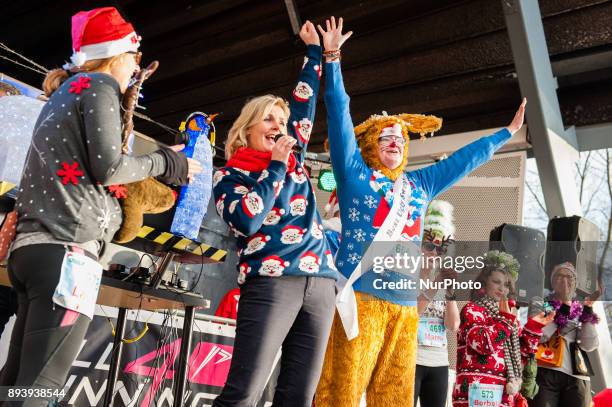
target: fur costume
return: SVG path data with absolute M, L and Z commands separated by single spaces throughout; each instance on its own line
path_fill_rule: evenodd
M 409 131 L 423 135 L 440 129 L 441 119 L 431 116 L 402 114 L 395 116 L 376 115 L 354 128 L 349 109 L 349 98 L 344 88 L 339 63 L 327 63 L 325 98 L 328 115 L 330 153 L 337 189 L 342 227 L 342 240 L 335 259 L 336 268 L 348 279 L 392 209 L 394 197 L 393 188 L 395 179 L 406 175 L 408 183 L 406 221 L 399 240 L 420 241 L 422 236 L 422 218 L 429 202 L 477 167 L 489 160 L 494 152 L 511 138 L 510 131 L 504 129 L 490 136 L 482 138 L 460 149 L 446 159 L 416 171 L 404 172 L 408 151 L 406 142 L 402 163 L 395 169 L 384 168 L 378 157 L 378 139 L 385 128 L 400 125 L 402 136 L 407 140 Z M 349 341 L 338 316 L 332 330 L 316 399 L 317 407 L 356 407 L 365 392 L 368 406 L 413 406 L 414 376 L 416 362 L 418 314 L 416 309 L 417 291 L 408 289 L 379 289 L 376 282 L 381 279 L 389 283 L 401 282 L 407 275 L 393 272 L 379 274 L 366 270 L 353 285 L 358 300 L 357 305 L 359 336 Z
M 148 178 L 144 180 L 124 185 L 127 197 L 120 200 L 123 213 L 123 221 L 120 229 L 115 236 L 115 241 L 119 243 L 129 242 L 135 238 L 143 225 L 143 218 L 144 214 L 155 214 L 164 212 L 172 208 L 175 202 L 175 196 L 170 188 L 153 178 Z
M 373 115 L 354 129 L 363 159 L 370 168 L 381 171 L 385 175 L 392 180 L 396 180 L 403 171 L 408 161 L 409 132 L 417 134 L 424 138 L 426 134 L 438 131 L 441 127 L 442 123 L 442 119 L 431 115 L 411 114 L 401 114 L 390 116 L 383 112 L 383 115 Z M 401 125 L 402 129 L 402 134 L 406 141 L 404 148 L 402 164 L 392 170 L 380 163 L 378 148 L 378 139 L 383 129 L 387 127 L 392 126 L 397 123 Z
M 368 407 L 413 406 L 414 377 L 416 365 L 416 356 L 418 317 L 416 307 L 406 307 L 357 292 L 357 300 L 360 331 L 360 335 L 352 341 L 347 341 L 340 319 L 335 317 L 328 343 L 322 375 L 317 389 L 316 406 L 355 407 L 359 406 L 364 389 Z M 335 380 L 341 376 L 344 380 Z

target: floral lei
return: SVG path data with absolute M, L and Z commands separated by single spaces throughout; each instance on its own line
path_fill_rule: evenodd
M 556 313 L 554 319 L 555 324 L 561 329 L 565 328 L 568 324 L 570 320 L 575 320 L 578 318 L 581 323 L 596 323 L 600 320 L 597 315 L 591 311 L 586 311 L 579 301 L 572 301 L 571 303 L 569 315 L 558 311 L 564 303 L 556 299 L 550 299 L 548 302 L 554 309 Z

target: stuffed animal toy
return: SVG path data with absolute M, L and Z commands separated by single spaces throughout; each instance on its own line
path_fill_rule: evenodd
M 155 214 L 164 212 L 173 207 L 177 195 L 175 191 L 152 177 L 151 177 L 138 182 L 121 185 L 113 185 L 108 188 L 120 201 L 123 214 L 123 222 L 115 237 L 116 243 L 127 243 L 135 238 L 143 224 L 143 214 Z M 154 61 L 145 69 L 139 71 L 132 86 L 125 92 L 122 102 L 124 113 L 122 117 L 123 127 L 122 131 L 123 143 L 123 151 L 126 155 L 129 151 L 128 140 L 133 130 L 133 115 L 138 99 L 142 83 L 152 75 L 159 65 L 158 61 Z

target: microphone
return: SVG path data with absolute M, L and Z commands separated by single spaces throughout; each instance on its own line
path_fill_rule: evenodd
M 301 146 L 296 143 L 292 147 L 292 151 L 297 154 L 301 154 L 303 152 L 303 148 Z M 285 135 L 282 133 L 277 133 L 279 134 L 275 135 L 275 143 L 281 137 Z

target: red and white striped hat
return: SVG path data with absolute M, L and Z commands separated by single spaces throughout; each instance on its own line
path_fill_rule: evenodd
M 72 43 L 73 53 L 71 57 L 71 63 L 64 65 L 65 69 L 82 66 L 86 62 L 90 60 L 107 58 L 131 51 L 136 52 L 140 45 L 141 37 L 136 34 L 132 25 L 126 22 L 115 7 L 104 7 L 86 11 L 82 11 L 72 16 Z

